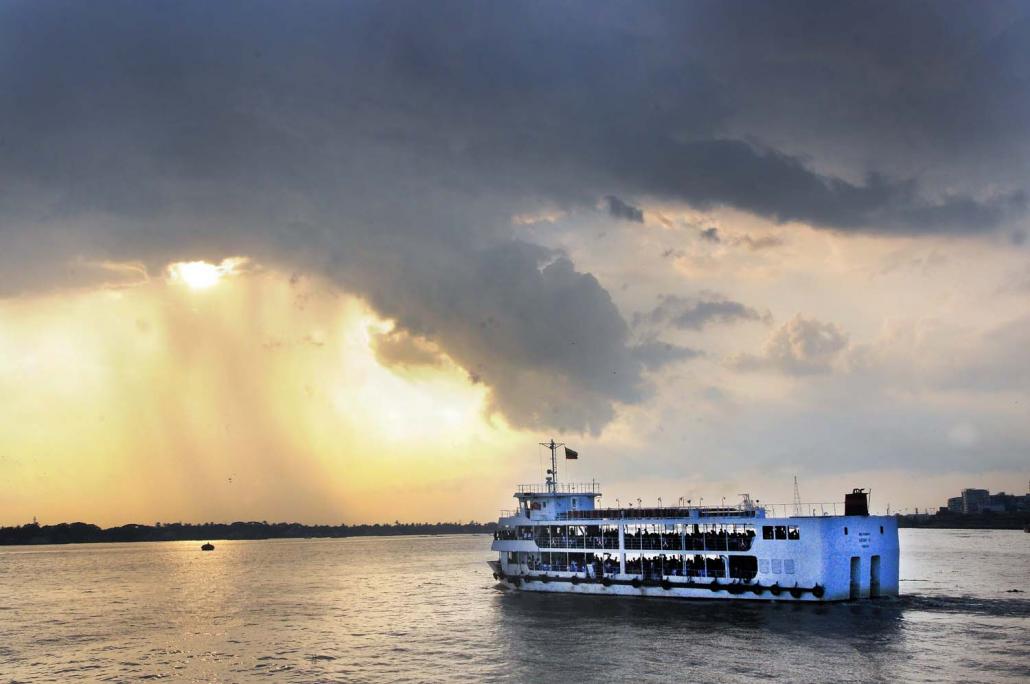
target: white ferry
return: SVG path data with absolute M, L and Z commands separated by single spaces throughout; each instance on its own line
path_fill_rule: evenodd
M 681 500 L 677 506 L 652 508 L 638 506 L 599 508 L 600 485 L 559 483 L 557 477 L 557 450 L 565 445 L 552 441 L 541 444 L 551 450 L 551 467 L 543 485 L 519 485 L 514 495 L 519 508 L 502 512 L 492 547 L 500 556 L 489 563 L 496 579 L 509 588 L 525 591 L 714 599 L 778 600 L 828 602 L 898 595 L 899 551 L 897 524 L 893 517 L 868 515 L 868 495 L 858 488 L 838 504 L 795 505 L 793 514 L 775 517 L 745 493 L 737 506 L 704 506 Z M 567 449 L 566 457 L 577 458 L 576 452 Z

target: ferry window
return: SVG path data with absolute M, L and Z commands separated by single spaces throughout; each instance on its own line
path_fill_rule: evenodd
M 782 559 L 771 559 L 771 569 L 772 573 L 777 573 L 777 574 L 782 572 Z
M 795 563 L 793 559 L 783 559 L 783 570 L 785 574 L 794 574 L 795 570 Z
M 848 528 L 846 527 L 844 527 L 844 535 L 848 535 Z
M 779 540 L 787 539 L 787 532 L 785 526 L 776 526 L 775 531 L 776 539 Z
M 774 539 L 774 532 L 772 526 L 763 526 L 762 531 L 763 529 L 763 539 L 768 540 Z
M 884 532 L 884 527 L 882 526 L 880 526 L 880 533 L 883 534 Z
M 799 528 L 796 526 L 789 526 L 788 529 L 788 539 L 793 540 L 799 540 L 800 537 L 799 532 Z
M 769 559 L 759 559 L 759 571 L 762 573 L 769 573 Z

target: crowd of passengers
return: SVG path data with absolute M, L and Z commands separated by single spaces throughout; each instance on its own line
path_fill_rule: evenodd
M 697 556 L 680 560 L 662 556 L 652 559 L 646 558 L 626 559 L 626 572 L 632 574 L 639 574 L 646 578 L 659 578 L 663 576 L 708 577 L 723 577 L 725 573 L 725 564 L 721 558 L 706 558 L 702 556 Z
M 708 558 L 698 555 L 681 559 L 661 555 L 655 558 L 635 558 L 626 560 L 626 573 L 641 576 L 646 579 L 659 579 L 666 577 L 718 578 L 726 577 L 725 561 L 721 558 Z M 540 560 L 530 559 L 527 564 L 529 570 L 544 572 L 565 572 L 584 573 L 587 578 L 609 576 L 619 574 L 619 563 L 615 560 L 607 557 L 589 562 L 572 559 L 566 564 L 561 562 L 549 563 Z M 742 579 L 751 579 L 755 573 L 746 573 Z
M 753 530 L 734 532 L 728 531 L 717 532 L 699 532 L 682 535 L 675 533 L 662 533 L 641 531 L 624 533 L 625 549 L 668 550 L 710 550 L 745 551 L 750 549 L 755 535 Z M 555 548 L 618 548 L 618 532 L 581 535 L 559 532 L 548 534 L 548 528 L 540 528 L 535 538 L 537 546 Z
M 550 571 L 584 573 L 588 577 L 600 577 L 613 575 L 619 573 L 619 563 L 610 558 L 596 559 L 591 562 L 572 560 L 567 563 L 549 563 L 539 560 L 529 559 L 528 564 L 529 570 L 546 572 Z

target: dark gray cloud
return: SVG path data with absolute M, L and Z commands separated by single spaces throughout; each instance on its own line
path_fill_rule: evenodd
M 724 324 L 745 321 L 760 321 L 769 322 L 771 318 L 769 312 L 764 313 L 711 291 L 702 291 L 696 295 L 688 297 L 673 295 L 665 295 L 651 312 L 636 314 L 633 319 L 634 325 L 652 328 L 671 327 L 686 330 L 699 330 L 711 324 Z
M 611 216 L 618 219 L 641 223 L 644 221 L 643 211 L 637 207 L 627 203 L 612 194 L 605 197 L 606 209 Z
M 700 236 L 703 240 L 715 243 L 720 243 L 721 241 L 717 228 L 713 227 L 701 230 Z
M 245 255 L 289 268 L 316 269 L 361 296 L 412 334 L 424 336 L 492 387 L 496 407 L 516 424 L 598 430 L 617 404 L 645 397 L 644 359 L 601 284 L 565 259 L 512 238 L 511 216 L 537 209 L 591 207 L 604 195 L 684 201 L 698 207 L 731 206 L 769 218 L 855 232 L 979 234 L 1003 226 L 1023 211 L 1030 94 L 1025 71 L 1030 34 L 1024 6 L 954 2 L 944 6 L 841 4 L 657 4 L 477 5 L 465 3 L 250 3 L 11 2 L 0 12 L 0 296 L 105 281 L 109 274 L 71 265 L 130 261 L 155 274 L 169 260 Z M 748 317 L 709 301 L 695 315 L 715 320 Z M 637 220 L 639 209 L 620 201 L 624 218 Z
M 632 351 L 635 357 L 642 362 L 649 371 L 657 370 L 669 364 L 699 357 L 704 355 L 702 351 L 657 340 L 652 340 L 634 346 Z
M 649 151 L 638 146 L 624 151 L 612 160 L 613 171 L 628 185 L 665 197 L 678 198 L 698 207 L 731 206 L 780 222 L 796 221 L 833 229 L 900 234 L 942 233 L 981 233 L 991 231 L 1011 219 L 1021 216 L 1026 208 L 1026 197 L 1022 189 L 992 194 L 979 199 L 958 193 L 933 197 L 923 193 L 915 179 L 896 180 L 872 172 L 860 183 L 816 172 L 797 157 L 737 139 L 709 139 L 676 144 L 655 142 L 656 148 Z

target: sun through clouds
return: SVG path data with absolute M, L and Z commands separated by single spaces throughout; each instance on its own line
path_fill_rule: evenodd
M 184 284 L 191 289 L 202 290 L 210 288 L 217 284 L 223 277 L 237 274 L 248 261 L 245 257 L 231 257 L 223 259 L 219 264 L 214 264 L 204 261 L 191 261 L 177 262 L 168 266 L 168 277 L 171 282 Z

